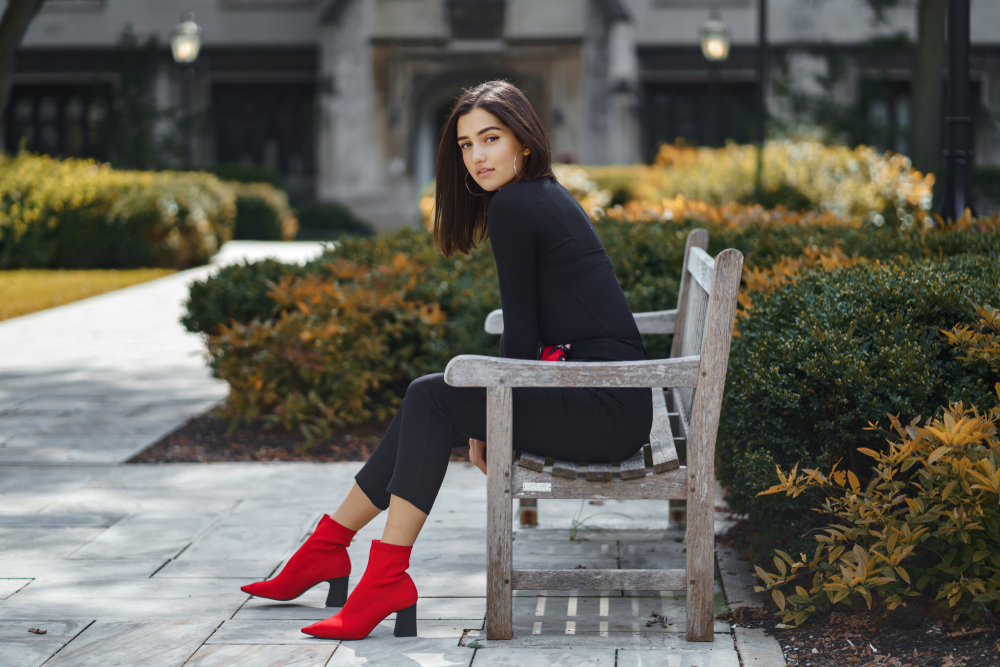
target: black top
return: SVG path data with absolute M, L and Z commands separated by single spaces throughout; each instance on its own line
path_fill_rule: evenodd
M 570 343 L 569 360 L 640 360 L 646 357 L 635 322 L 614 271 L 612 263 L 588 216 L 568 191 L 556 181 L 540 178 L 535 180 L 507 185 L 493 196 L 488 211 L 488 229 L 497 266 L 504 321 L 504 329 L 500 345 L 500 357 L 534 360 L 538 358 L 538 344 L 545 346 Z

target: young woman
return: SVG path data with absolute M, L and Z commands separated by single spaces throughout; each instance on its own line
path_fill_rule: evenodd
M 493 80 L 463 93 L 454 107 L 439 143 L 436 171 L 435 244 L 444 255 L 468 252 L 489 236 L 497 265 L 504 320 L 499 356 L 537 361 L 541 342 L 543 360 L 608 361 L 645 359 L 645 349 L 609 259 L 585 212 L 553 176 L 550 145 L 535 110 L 515 85 Z M 408 573 L 410 552 L 442 484 L 454 441 L 469 438 L 471 461 L 485 473 L 486 388 L 450 387 L 439 373 L 413 380 L 381 443 L 358 474 L 345 500 L 332 515 L 323 517 L 314 532 L 274 579 L 242 587 L 246 593 L 277 600 L 291 600 L 322 581 L 330 581 L 332 606 L 344 605 L 337 615 L 302 629 L 307 634 L 330 639 L 361 639 L 394 611 L 396 636 L 415 636 L 417 591 Z M 608 462 L 627 459 L 648 441 L 652 420 L 652 403 L 649 389 L 514 388 L 514 448 L 539 455 L 573 461 Z M 348 577 L 351 567 L 346 549 L 357 531 L 388 507 L 388 516 L 382 538 L 372 542 L 367 569 L 345 604 Z

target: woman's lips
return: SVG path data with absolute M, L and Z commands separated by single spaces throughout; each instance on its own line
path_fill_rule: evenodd
M 490 168 L 484 168 L 486 169 L 481 169 L 477 171 L 477 176 L 482 177 L 488 176 L 489 175 L 494 172 L 494 169 Z

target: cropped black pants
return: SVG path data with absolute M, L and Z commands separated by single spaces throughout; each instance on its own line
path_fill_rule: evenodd
M 373 504 L 383 510 L 388 508 L 391 494 L 403 498 L 425 513 L 429 513 L 443 482 L 452 447 L 467 445 L 469 437 L 486 441 L 486 389 L 477 387 L 453 387 L 446 384 L 442 372 L 421 377 L 411 383 L 403 401 L 379 445 L 354 479 Z M 513 388 L 513 449 L 562 460 L 603 463 L 627 459 L 648 441 L 652 420 L 652 398 L 650 389 L 540 388 Z

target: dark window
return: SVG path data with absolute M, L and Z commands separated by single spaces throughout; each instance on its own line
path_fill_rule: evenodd
M 726 83 L 714 88 L 708 83 L 692 84 L 648 84 L 645 90 L 645 112 L 646 158 L 651 161 L 662 143 L 673 143 L 680 138 L 690 145 L 704 145 L 721 146 L 728 140 L 744 143 L 750 141 L 755 127 L 754 103 L 755 83 Z
M 26 150 L 62 157 L 89 157 L 106 160 L 107 146 L 107 124 L 110 89 L 102 86 L 52 85 L 16 85 L 12 89 L 5 115 L 5 149 L 9 152 L 17 152 L 23 140 Z
M 504 0 L 449 0 L 448 7 L 450 19 L 452 37 L 456 39 L 498 39 L 503 35 L 504 13 Z
M 213 86 L 213 111 L 216 139 L 217 161 L 265 165 L 278 169 L 284 176 L 293 178 L 313 175 L 315 170 L 313 127 L 314 103 L 314 86 L 310 84 L 221 84 Z
M 910 98 L 910 83 L 906 82 L 872 81 L 864 81 L 862 87 L 862 110 L 865 127 L 864 141 L 880 151 L 891 150 L 897 153 L 908 155 L 910 150 L 911 113 Z

